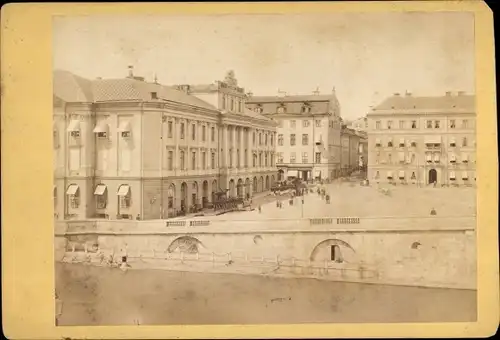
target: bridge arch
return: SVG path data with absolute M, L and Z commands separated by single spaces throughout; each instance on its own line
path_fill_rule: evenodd
M 353 247 L 348 243 L 342 240 L 338 239 L 327 239 L 318 243 L 313 249 L 310 255 L 310 261 L 324 261 L 347 262 L 351 263 L 355 261 L 356 253 Z
M 201 241 L 196 238 L 189 236 L 182 236 L 172 241 L 167 250 L 170 253 L 178 251 L 181 252 L 194 254 L 199 252 L 200 249 L 205 248 Z

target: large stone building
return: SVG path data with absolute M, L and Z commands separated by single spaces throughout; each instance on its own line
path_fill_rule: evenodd
M 404 183 L 408 184 L 445 186 L 456 185 L 474 185 L 476 176 L 476 119 L 475 96 L 462 92 L 454 93 L 448 92 L 444 95 L 433 97 L 420 97 L 414 96 L 410 93 L 402 94 L 397 93 L 387 99 L 373 109 L 368 115 L 369 165 L 368 176 L 370 180 L 377 182 Z
M 54 71 L 54 206 L 56 219 L 123 218 L 159 219 L 178 215 L 180 211 L 189 212 L 195 206 L 202 207 L 211 202 L 215 192 L 228 189 L 229 195 L 250 196 L 254 193 L 265 191 L 276 179 L 277 172 L 273 152 L 273 144 L 276 139 L 276 124 L 266 117 L 244 110 L 244 95 L 233 95 L 243 101 L 222 112 L 212 101 L 229 99 L 229 93 L 241 93 L 230 77 L 224 82 L 218 82 L 204 100 L 174 88 L 147 81 L 140 77 L 135 77 L 131 68 L 128 77 L 121 79 L 104 79 L 88 80 L 65 71 Z
M 248 109 L 273 119 L 278 123 L 276 152 L 279 177 L 282 180 L 289 178 L 300 178 L 305 180 L 335 178 L 340 176 L 341 163 L 341 154 L 340 133 L 341 129 L 340 106 L 334 90 L 329 95 L 321 95 L 317 92 L 313 95 L 249 96 L 246 103 Z

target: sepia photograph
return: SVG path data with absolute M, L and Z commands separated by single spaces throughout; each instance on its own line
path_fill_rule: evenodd
M 54 16 L 52 22 L 54 274 L 55 326 L 200 325 L 363 323 L 472 322 L 477 321 L 476 172 L 476 114 L 474 12 L 368 12 L 196 15 L 118 15 Z

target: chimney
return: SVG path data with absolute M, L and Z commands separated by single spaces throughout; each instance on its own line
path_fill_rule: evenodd
M 320 93 L 319 88 L 318 86 L 314 92 L 313 90 L 313 94 L 315 95 L 319 95 Z
M 400 96 L 400 93 L 396 92 L 395 94 L 394 92 L 394 96 Z
M 446 94 L 446 96 L 451 96 L 451 91 L 447 91 Z
M 134 77 L 133 72 L 133 67 L 134 66 L 130 65 L 128 67 L 128 76 L 129 78 L 133 78 Z

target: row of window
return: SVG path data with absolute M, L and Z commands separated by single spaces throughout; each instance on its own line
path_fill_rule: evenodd
M 416 159 L 416 153 L 411 153 L 406 156 L 404 152 L 400 152 L 397 159 L 395 160 L 397 163 L 401 163 L 414 164 Z M 426 153 L 425 158 L 425 163 L 441 163 L 441 153 Z M 375 164 L 392 164 L 393 162 L 392 154 L 388 153 L 386 158 L 387 162 L 380 158 L 380 153 L 377 153 L 375 160 Z M 450 164 L 456 164 L 459 162 L 455 154 L 451 153 L 448 158 Z M 461 156 L 461 162 L 465 164 L 469 163 L 469 155 L 464 152 Z
M 274 166 L 274 154 L 262 153 L 257 154 L 253 154 L 253 167 L 262 166 Z M 234 165 L 238 168 L 244 167 L 248 167 L 248 151 L 244 150 L 243 164 L 241 163 L 240 150 L 236 150 L 236 162 L 234 162 L 234 157 L 233 152 L 229 152 L 228 159 L 228 165 L 231 169 Z M 187 170 L 186 157 L 185 152 L 181 150 L 179 153 L 179 164 L 180 170 Z M 167 158 L 167 170 L 173 170 L 174 166 L 174 151 L 168 151 Z M 191 170 L 196 170 L 198 166 L 197 153 L 196 151 L 191 151 Z M 206 152 L 201 152 L 201 169 L 207 169 L 207 163 Z M 211 169 L 216 169 L 216 157 L 215 152 L 211 152 L 210 165 Z
M 222 99 L 222 109 L 225 110 L 229 110 L 232 112 L 236 112 L 243 113 L 244 109 L 244 103 L 242 99 L 236 98 L 233 97 L 228 95 L 224 95 Z
M 409 140 L 401 139 L 397 145 L 399 146 L 397 147 L 405 147 L 408 143 L 408 146 L 412 147 L 416 147 L 417 145 L 416 141 L 412 140 Z M 468 145 L 468 141 L 467 137 L 462 137 L 461 142 L 462 147 L 467 147 Z M 456 147 L 457 143 L 455 138 L 450 138 L 449 142 L 449 146 L 452 147 Z M 389 139 L 387 142 L 387 147 L 394 147 L 393 139 Z M 382 143 L 380 139 L 376 139 L 375 143 L 375 147 L 381 147 Z M 435 146 L 439 146 L 441 144 L 439 143 L 425 143 L 426 145 L 431 144 Z
M 410 176 L 407 176 L 407 174 L 404 170 L 400 170 L 396 172 L 389 170 L 390 171 L 386 171 L 385 177 L 389 180 L 399 179 L 400 180 L 405 180 L 409 178 L 411 180 L 417 180 L 417 177 L 415 172 L 411 172 Z M 449 174 L 448 178 L 452 181 L 456 180 L 458 176 L 457 175 L 454 171 L 450 171 Z M 467 181 L 469 180 L 469 176 L 468 172 L 464 171 L 463 171 L 461 175 L 462 180 Z M 381 177 L 380 171 L 376 171 L 374 174 L 373 178 L 376 180 L 380 179 Z
M 131 197 L 131 190 L 129 185 L 124 184 L 120 185 L 116 194 L 118 198 L 119 202 L 121 208 L 129 208 L 132 202 Z M 69 202 L 71 208 L 75 209 L 79 208 L 81 203 L 80 190 L 78 184 L 70 184 L 66 191 L 66 195 L 68 196 Z M 96 198 L 97 209 L 103 209 L 106 207 L 107 199 L 107 187 L 102 184 L 98 184 L 95 189 L 94 194 Z M 54 205 L 57 201 L 57 191 L 54 187 Z
M 309 145 L 309 134 L 302 134 L 302 145 L 306 146 Z M 296 134 L 290 134 L 289 139 L 289 145 L 291 146 L 295 146 L 296 144 Z M 284 138 L 283 134 L 279 134 L 278 137 L 278 146 L 283 146 L 284 142 Z
M 302 162 L 303 164 L 307 164 L 309 163 L 308 152 L 302 152 Z M 283 152 L 278 152 L 277 155 L 277 162 L 281 164 L 284 163 L 284 159 Z M 321 163 L 321 152 L 316 152 L 314 161 L 317 165 Z M 296 163 L 296 155 L 295 151 L 290 153 L 289 163 Z
M 283 104 L 278 105 L 276 109 L 276 113 L 281 114 L 285 114 L 287 111 L 286 104 L 282 103 Z M 303 105 L 302 104 L 301 111 L 299 111 L 303 114 L 311 113 L 311 110 L 312 108 L 309 103 L 308 105 L 307 103 Z M 264 113 L 263 112 L 263 108 L 261 104 L 259 104 L 255 107 L 254 111 L 260 114 Z
M 398 129 L 406 129 L 410 127 L 413 129 L 418 129 L 418 124 L 417 120 L 412 120 L 409 122 L 402 120 L 398 120 Z M 437 129 L 441 128 L 441 120 L 426 120 L 426 125 L 425 125 L 427 129 Z M 457 123 L 455 119 L 451 119 L 448 121 L 449 125 L 448 125 L 450 129 L 454 129 L 457 127 Z M 461 120 L 461 129 L 467 129 L 469 125 L 468 119 Z M 386 123 L 386 129 L 392 129 L 395 127 L 392 120 L 388 120 Z M 379 130 L 382 129 L 382 121 L 375 121 L 375 129 Z

